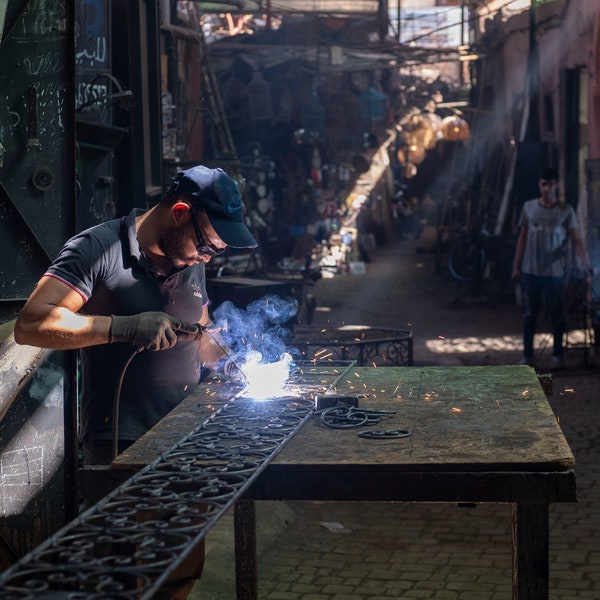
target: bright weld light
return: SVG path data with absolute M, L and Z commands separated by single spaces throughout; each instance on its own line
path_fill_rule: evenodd
M 241 369 L 247 381 L 247 385 L 242 394 L 245 397 L 261 400 L 285 395 L 285 387 L 289 374 L 291 359 L 291 355 L 287 353 L 283 353 L 281 360 L 271 363 L 261 363 L 262 355 L 257 352 L 253 352 L 241 367 Z

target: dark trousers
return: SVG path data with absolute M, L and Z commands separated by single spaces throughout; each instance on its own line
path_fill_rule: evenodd
M 565 328 L 565 318 L 564 303 L 565 283 L 564 278 L 548 277 L 543 277 L 527 274 L 522 274 L 521 278 L 523 309 L 524 313 L 523 332 L 524 355 L 529 358 L 533 357 L 534 350 L 533 345 L 534 337 L 537 328 L 538 316 L 544 308 L 551 324 L 551 332 L 553 336 L 553 355 L 559 357 L 563 354 L 563 339 Z

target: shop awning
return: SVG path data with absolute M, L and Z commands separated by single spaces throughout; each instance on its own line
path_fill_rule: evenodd
M 217 4 L 222 6 L 221 10 L 228 10 L 232 12 L 263 13 L 269 12 L 274 13 L 334 14 L 341 15 L 373 15 L 378 13 L 380 0 L 224 0 L 220 2 L 198 2 L 200 8 L 207 12 Z

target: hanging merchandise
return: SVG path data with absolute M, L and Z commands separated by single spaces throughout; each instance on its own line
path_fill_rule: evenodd
M 302 104 L 300 121 L 303 129 L 315 135 L 319 139 L 322 137 L 325 126 L 325 112 L 316 88 L 313 84 L 309 98 Z
M 321 158 L 319 150 L 316 146 L 313 150 L 311 160 L 311 168 L 310 175 L 311 173 L 311 178 L 319 188 L 322 182 Z
M 273 115 L 271 92 L 271 84 L 265 81 L 259 71 L 255 71 L 250 82 L 247 87 L 248 99 L 250 116 L 251 120 L 258 120 L 271 119 Z
M 387 96 L 371 86 L 366 90 L 359 94 L 359 100 L 361 116 L 365 121 L 372 122 L 380 121 L 384 118 Z
M 469 139 L 470 135 L 470 129 L 467 121 L 457 116 L 449 116 L 442 120 L 441 130 L 444 138 L 449 141 L 465 141 Z

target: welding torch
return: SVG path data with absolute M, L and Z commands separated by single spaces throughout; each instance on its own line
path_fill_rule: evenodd
M 216 334 L 218 329 L 205 326 L 201 326 L 202 333 L 208 334 L 214 344 L 217 346 L 227 359 L 226 365 L 224 369 L 225 374 L 241 380 L 244 385 L 248 386 L 248 381 L 241 368 L 223 344 L 221 343 Z M 231 368 L 227 369 L 227 364 L 229 364 Z

